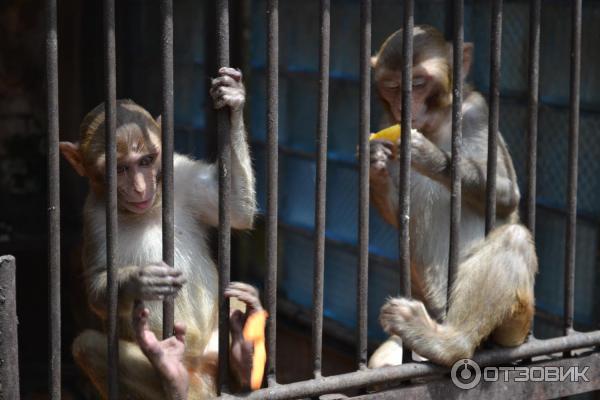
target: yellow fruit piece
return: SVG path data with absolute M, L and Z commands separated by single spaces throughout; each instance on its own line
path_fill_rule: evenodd
M 401 128 L 399 124 L 394 125 L 379 131 L 370 135 L 369 140 L 377 139 L 386 140 L 396 143 L 399 139 L 401 134 Z
M 253 342 L 254 351 L 253 354 L 253 362 L 251 374 L 251 380 L 250 385 L 252 390 L 256 390 L 259 389 L 262 383 L 264 373 L 266 358 L 265 335 L 265 325 L 268 314 L 264 309 L 249 316 L 245 324 L 243 331 L 243 335 L 245 340 Z

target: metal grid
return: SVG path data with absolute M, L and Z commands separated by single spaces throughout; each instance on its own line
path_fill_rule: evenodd
M 319 107 L 315 223 L 317 235 L 314 257 L 313 300 L 313 347 L 314 379 L 285 385 L 277 385 L 275 356 L 277 250 L 278 104 L 278 1 L 270 0 L 267 5 L 268 25 L 268 42 L 267 173 L 268 179 L 266 304 L 271 316 L 267 330 L 268 350 L 267 387 L 237 398 L 258 399 L 291 399 L 445 374 L 448 369 L 427 363 L 408 363 L 397 367 L 367 370 L 367 317 L 366 313 L 368 264 L 368 141 L 370 106 L 371 0 L 361 0 L 359 169 L 360 173 L 358 231 L 359 238 L 357 291 L 358 295 L 357 371 L 330 377 L 321 377 L 325 208 L 329 59 L 329 0 L 321 0 Z M 577 191 L 580 77 L 581 63 L 581 0 L 574 0 L 572 4 L 571 61 L 567 197 L 568 215 L 565 256 L 564 336 L 546 340 L 532 339 L 518 348 L 483 350 L 473 357 L 482 366 L 507 362 L 558 352 L 569 354 L 572 349 L 600 345 L 600 331 L 585 333 L 573 331 L 573 301 Z M 48 372 L 52 399 L 59 399 L 61 390 L 60 339 L 60 261 L 58 154 L 58 91 L 56 13 L 56 0 L 47 0 L 48 151 L 49 159 L 48 223 L 50 240 L 50 335 L 51 361 Z M 107 111 L 106 171 L 108 191 L 107 213 L 107 252 L 109 284 L 109 321 L 108 330 L 110 399 L 118 399 L 117 294 L 115 278 L 114 251 L 117 238 L 116 199 L 115 98 L 116 94 L 114 0 L 104 0 L 105 48 L 105 83 Z M 173 265 L 172 155 L 173 151 L 173 37 L 172 0 L 162 0 L 161 5 L 162 52 L 163 155 L 163 254 L 167 263 Z M 530 5 L 530 45 L 527 159 L 527 222 L 531 230 L 535 224 L 535 179 L 539 67 L 540 0 L 531 0 Z M 227 111 L 219 111 L 217 122 L 219 133 L 219 296 L 229 282 L 230 260 L 230 175 L 226 173 L 229 169 L 231 154 Z M 460 55 L 454 59 L 454 95 L 452 134 L 452 200 L 450 271 L 455 271 L 458 258 L 457 245 L 460 216 L 460 173 L 458 166 L 461 148 L 461 115 L 460 111 L 462 63 Z M 403 134 L 401 147 L 400 258 L 402 294 L 410 296 L 408 240 L 409 190 L 408 175 L 410 164 L 409 135 Z M 490 147 L 495 143 L 498 127 L 499 61 L 501 45 L 502 0 L 494 0 L 492 9 L 490 95 Z M 404 5 L 404 25 L 403 105 L 410 102 L 411 92 L 413 1 L 405 0 Z M 220 300 L 220 348 L 219 381 L 223 398 L 235 398 L 227 393 L 228 301 Z M 218 0 L 217 5 L 218 66 L 229 66 L 228 0 Z M 464 6 L 462 0 L 453 0 L 453 41 L 455 54 L 462 55 Z M 416 387 L 406 386 L 386 393 L 365 395 L 357 398 L 396 398 L 401 395 L 428 397 Z M 6 374 L 15 365 L 3 363 L 1 370 L 4 388 L 17 388 L 8 398 L 18 399 L 18 374 Z M 600 388 L 597 377 L 588 385 L 547 389 L 546 396 L 561 395 Z M 2 257 L 1 264 L 2 281 L 14 282 L 14 258 Z M 490 184 L 486 221 L 489 230 L 494 223 L 495 192 Z M 3 357 L 16 354 L 16 334 L 2 339 Z M 172 302 L 165 302 L 164 330 L 167 335 L 173 330 Z M 17 326 L 14 309 L 3 314 L 1 333 L 5 331 L 6 324 Z M 403 107 L 403 132 L 410 133 L 410 107 Z M 496 157 L 489 157 L 488 182 L 493 181 Z M 596 353 L 586 357 L 590 364 L 600 365 Z M 5 297 L 14 298 L 14 285 L 7 285 Z M 443 381 L 438 381 L 430 386 L 444 391 Z

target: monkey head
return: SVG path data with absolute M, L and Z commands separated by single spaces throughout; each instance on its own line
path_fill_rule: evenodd
M 412 100 L 411 105 L 412 127 L 426 135 L 437 131 L 447 115 L 450 111 L 452 100 L 452 45 L 446 41 L 441 33 L 430 25 L 414 26 L 413 35 L 413 61 Z M 402 73 L 403 58 L 402 53 L 402 28 L 389 36 L 382 45 L 379 51 L 372 59 L 375 83 L 380 97 L 391 120 L 396 123 L 401 123 Z M 463 59 L 463 79 L 467 74 L 471 64 L 473 47 L 471 43 L 465 43 Z
M 143 108 L 130 100 L 118 100 L 116 108 L 117 128 L 116 132 L 118 204 L 119 210 L 128 213 L 143 214 L 159 203 L 160 194 L 161 150 L 160 134 L 161 130 L 160 117 L 156 120 Z M 60 142 L 60 151 L 78 174 L 89 179 L 91 189 L 99 196 L 105 194 L 105 118 L 104 103 L 96 107 L 85 116 L 80 127 L 80 139 L 79 143 Z

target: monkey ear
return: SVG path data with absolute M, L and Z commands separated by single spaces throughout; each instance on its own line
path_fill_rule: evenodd
M 377 56 L 372 56 L 370 62 L 371 60 L 371 67 L 374 68 L 375 68 L 377 64 L 378 58 Z
M 472 42 L 465 42 L 463 48 L 463 79 L 465 79 L 469 72 L 472 64 L 473 58 L 473 52 L 474 46 Z
M 162 115 L 158 115 L 160 116 L 157 116 L 155 120 L 159 128 L 162 128 Z
M 64 142 L 59 142 L 59 147 L 61 152 L 65 158 L 71 165 L 80 176 L 86 176 L 85 170 L 79 145 L 78 143 L 75 143 L 63 141 Z

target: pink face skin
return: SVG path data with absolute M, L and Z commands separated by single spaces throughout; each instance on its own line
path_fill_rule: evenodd
M 434 87 L 434 83 L 432 77 L 424 70 L 418 67 L 413 69 L 412 101 L 411 106 L 412 128 L 420 131 L 423 133 L 436 129 L 432 125 L 435 119 L 430 113 L 427 106 L 426 101 L 432 94 Z M 381 96 L 388 104 L 393 117 L 397 123 L 400 123 L 402 118 L 402 107 L 401 103 L 402 95 L 402 75 L 400 71 L 389 70 L 383 69 L 377 73 L 376 85 Z
M 159 152 L 142 153 L 134 152 L 130 152 L 125 156 L 119 158 L 117 168 L 118 201 L 119 207 L 135 214 L 142 214 L 151 209 L 155 201 L 157 190 L 157 177 L 159 172 L 160 158 Z

